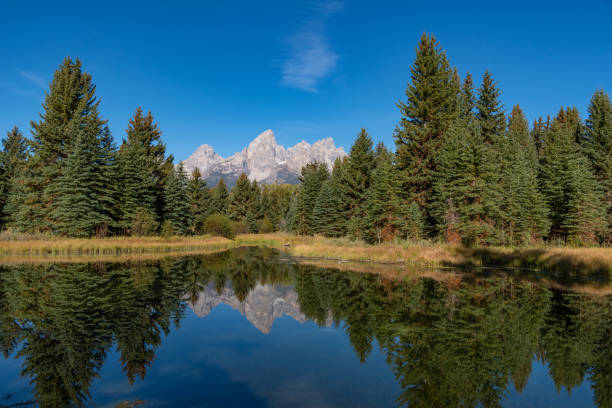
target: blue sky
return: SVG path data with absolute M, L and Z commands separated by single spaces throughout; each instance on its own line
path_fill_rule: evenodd
M 290 146 L 304 139 L 309 142 L 328 136 L 348 149 L 360 127 L 366 127 L 374 139 L 393 147 L 392 132 L 400 117 L 395 103 L 403 98 L 418 40 L 422 32 L 434 33 L 462 76 L 470 70 L 478 81 L 486 68 L 492 72 L 503 92 L 502 98 L 507 110 L 519 102 L 531 121 L 537 116 L 556 113 L 561 105 L 576 105 L 584 116 L 591 96 L 598 87 L 612 93 L 612 0 L 491 2 L 333 1 L 247 1 L 241 2 L 195 1 L 99 1 L 63 2 L 4 0 L 0 1 L 0 62 L 0 129 L 3 133 L 16 124 L 30 136 L 30 120 L 37 119 L 45 91 L 54 71 L 65 56 L 79 57 L 96 82 L 102 113 L 119 142 L 137 105 L 152 111 L 164 133 L 164 141 L 177 159 L 184 159 L 202 143 L 212 144 L 223 157 L 239 150 L 264 129 L 274 129 L 279 143 Z

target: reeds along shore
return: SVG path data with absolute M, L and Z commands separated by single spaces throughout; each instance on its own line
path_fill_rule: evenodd
M 380 245 L 369 245 L 356 241 L 315 237 L 307 237 L 281 233 L 267 234 L 245 234 L 237 236 L 235 240 L 206 236 L 162 238 L 152 237 L 89 239 L 71 239 L 0 241 L 0 262 L 17 261 L 21 258 L 26 262 L 32 257 L 80 259 L 79 257 L 105 257 L 148 254 L 191 253 L 220 250 L 249 245 L 273 247 L 297 257 L 404 264 L 437 267 L 441 266 L 471 268 L 484 266 L 534 269 L 575 274 L 600 274 L 607 277 L 612 273 L 612 248 L 569 248 L 557 247 L 525 248 L 467 248 L 427 243 L 392 243 Z

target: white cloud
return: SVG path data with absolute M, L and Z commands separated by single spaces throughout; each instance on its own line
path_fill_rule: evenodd
M 19 72 L 23 78 L 33 83 L 38 86 L 44 90 L 47 90 L 49 84 L 48 83 L 41 75 L 35 73 L 23 71 Z
M 327 20 L 335 13 L 340 11 L 343 7 L 343 2 L 334 1 L 314 3 L 311 19 L 303 23 L 301 29 L 288 40 L 289 49 L 288 57 L 283 64 L 281 82 L 285 85 L 312 92 L 317 92 L 318 82 L 329 74 L 337 64 L 338 56 L 329 44 L 329 40 L 325 32 Z

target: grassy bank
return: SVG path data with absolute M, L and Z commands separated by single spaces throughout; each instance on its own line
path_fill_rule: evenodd
M 537 269 L 556 272 L 602 274 L 609 275 L 612 271 L 612 248 L 566 248 L 562 247 L 522 248 L 467 248 L 445 245 L 413 244 L 409 243 L 372 246 L 344 239 L 328 239 L 317 237 L 300 237 L 282 234 L 259 234 L 257 235 L 241 235 L 237 239 L 242 245 L 263 245 L 282 249 L 294 256 L 354 261 L 408 264 L 437 267 L 441 266 L 470 268 L 475 267 L 499 267 Z
M 121 237 L 98 239 L 56 239 L 48 240 L 42 239 L 17 241 L 11 240 L 0 240 L 0 257 L 3 259 L 35 256 L 58 257 L 140 255 L 149 254 L 181 253 L 228 249 L 236 246 L 238 242 L 219 237 L 199 236 L 201 237 L 175 237 L 171 238 L 149 237 Z
M 267 246 L 277 248 L 297 257 L 349 261 L 389 263 L 404 265 L 463 267 L 467 268 L 484 266 L 535 269 L 558 272 L 589 274 L 601 274 L 607 277 L 612 273 L 612 248 L 563 248 L 551 247 L 514 249 L 510 248 L 466 248 L 442 245 L 408 243 L 373 246 L 345 239 L 331 239 L 319 237 L 301 237 L 288 234 L 270 234 L 242 234 L 233 240 L 217 237 L 182 237 L 166 238 L 154 237 L 87 239 L 45 239 L 16 241 L 0 240 L 0 260 L 5 263 L 39 257 L 77 260 L 81 257 L 93 257 L 106 260 L 121 257 L 176 253 L 197 253 L 227 249 L 245 245 Z

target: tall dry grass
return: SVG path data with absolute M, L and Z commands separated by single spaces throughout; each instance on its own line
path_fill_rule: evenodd
M 89 239 L 21 240 L 8 240 L 0 241 L 0 258 L 14 256 L 60 256 L 81 255 L 85 256 L 96 255 L 114 255 L 160 253 L 182 252 L 204 250 L 225 249 L 235 247 L 237 242 L 219 237 L 201 236 L 197 237 L 174 237 L 170 238 L 152 237 L 117 237 L 100 239 L 94 238 Z

